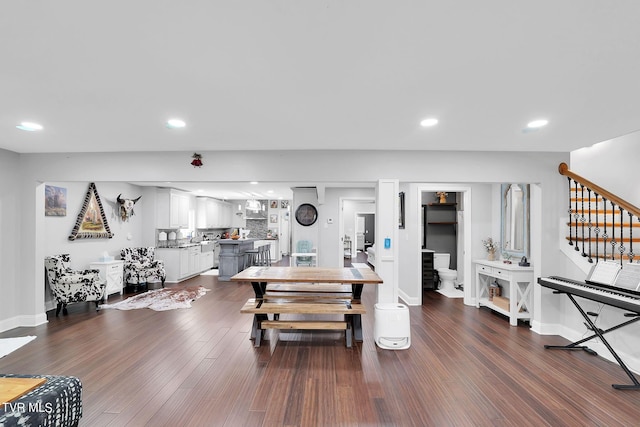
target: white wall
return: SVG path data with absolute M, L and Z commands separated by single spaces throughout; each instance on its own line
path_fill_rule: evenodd
M 635 171 L 640 161 L 640 131 L 622 137 L 604 142 L 572 152 L 570 158 L 569 169 L 636 206 L 640 207 L 640 188 L 637 179 L 629 179 L 624 171 Z
M 18 156 L 20 168 L 10 167 L 9 182 L 19 182 L 19 207 L 14 215 L 20 217 L 20 230 L 13 235 L 20 250 L 19 260 L 9 266 L 10 274 L 20 274 L 21 285 L 13 284 L 12 288 L 17 290 L 12 304 L 23 325 L 44 321 L 43 293 L 44 225 L 43 206 L 44 182 L 73 182 L 200 181 L 227 182 L 253 180 L 265 181 L 326 183 L 328 188 L 332 182 L 352 182 L 355 189 L 361 183 L 375 183 L 382 175 L 396 179 L 403 183 L 472 183 L 539 182 L 544 190 L 542 228 L 544 248 L 540 257 L 542 273 L 557 274 L 563 270 L 563 264 L 558 254 L 558 216 L 564 212 L 566 203 L 564 178 L 557 173 L 558 163 L 569 160 L 567 153 L 536 153 L 399 151 L 337 152 L 327 151 L 258 152 L 202 152 L 204 158 L 226 158 L 226 162 L 217 162 L 214 167 L 193 168 L 189 164 L 191 152 L 175 153 L 26 154 Z M 336 224 L 342 195 L 349 189 L 327 188 L 320 210 L 319 226 L 331 216 L 335 224 L 317 229 L 321 265 L 338 265 L 341 252 L 340 231 Z M 413 228 L 404 229 L 405 238 L 419 240 L 419 218 L 415 217 Z M 400 256 L 400 276 L 415 266 L 411 258 Z M 15 164 L 16 155 L 7 151 L 0 153 L 0 161 Z M 2 239 L 0 245 L 14 251 L 17 247 Z M 476 241 L 477 248 L 471 257 L 482 255 L 481 243 Z M 3 311 L 0 315 L 0 322 L 12 317 Z M 366 168 L 353 168 L 353 163 L 367 164 Z M 405 240 L 400 234 L 399 245 L 402 252 Z M 322 253 L 336 253 L 324 261 Z M 474 215 L 488 215 L 477 211 Z M 273 164 L 283 165 L 274 169 Z M 480 239 L 484 233 L 472 239 Z
M 89 182 L 46 182 L 46 184 L 67 188 L 67 215 L 63 217 L 48 216 L 44 218 L 44 247 L 46 256 L 63 253 L 69 253 L 71 257 L 71 267 L 75 269 L 85 269 L 89 267 L 89 263 L 97 261 L 99 256 L 106 252 L 115 259 L 119 259 L 121 249 L 125 247 L 135 247 L 143 245 L 143 225 L 149 225 L 148 217 L 154 208 L 154 203 L 143 196 L 134 207 L 134 214 L 128 221 L 124 222 L 119 217 L 116 199 L 119 194 L 124 198 L 136 198 L 142 195 L 142 187 L 125 183 L 109 182 L 96 182 L 95 185 L 103 206 L 109 227 L 114 236 L 110 239 L 77 239 L 71 242 L 68 238 L 72 231 L 81 208 L 89 186 Z M 153 240 L 149 245 L 156 245 Z
M 319 204 L 316 190 L 313 188 L 293 188 L 293 198 L 291 206 L 291 212 L 290 219 L 292 227 L 292 244 L 291 253 L 297 252 L 297 243 L 302 240 L 307 240 L 312 242 L 314 248 L 318 254 L 316 261 L 319 266 L 324 265 L 327 254 L 319 249 L 320 243 L 319 225 L 320 223 L 320 214 L 324 209 Z M 307 203 L 315 206 L 318 211 L 318 218 L 315 223 L 309 226 L 303 226 L 299 224 L 295 218 L 296 209 L 301 205 Z
M 21 230 L 20 199 L 22 195 L 18 184 L 20 175 L 19 155 L 5 150 L 0 150 L 0 181 L 4 183 L 0 187 L 0 296 L 0 331 L 20 326 L 22 320 L 17 317 L 24 311 L 21 305 L 17 303 L 23 296 L 21 292 L 22 285 L 18 280 L 20 273 L 19 267 L 21 256 Z

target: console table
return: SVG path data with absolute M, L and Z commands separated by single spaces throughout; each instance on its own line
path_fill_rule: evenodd
M 500 261 L 475 260 L 476 290 L 476 307 L 484 306 L 509 317 L 511 326 L 517 326 L 518 320 L 530 320 L 532 307 L 531 305 L 532 297 L 531 292 L 533 288 L 534 279 L 533 274 L 533 267 L 522 267 L 516 264 L 507 264 Z M 503 291 L 502 297 L 509 298 L 509 304 L 508 309 L 499 306 L 489 299 L 489 285 L 497 280 Z

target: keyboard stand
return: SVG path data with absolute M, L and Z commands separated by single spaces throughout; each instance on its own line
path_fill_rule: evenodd
M 594 334 L 588 337 L 564 346 L 559 346 L 545 345 L 544 349 L 557 349 L 572 350 L 581 349 L 593 355 L 598 355 L 595 351 L 586 346 L 579 345 L 594 338 L 598 337 L 607 348 L 633 383 L 628 385 L 620 384 L 612 384 L 613 388 L 617 389 L 636 390 L 640 390 L 640 383 L 624 363 L 604 337 L 605 334 L 640 320 L 640 313 L 626 313 L 625 316 L 634 318 L 624 322 L 605 330 L 601 330 L 597 328 L 590 318 L 579 305 L 571 294 L 559 291 L 554 291 L 554 293 L 565 293 L 581 314 Z

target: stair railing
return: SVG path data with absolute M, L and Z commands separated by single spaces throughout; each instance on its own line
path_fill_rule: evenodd
M 621 265 L 625 257 L 632 263 L 635 256 L 633 249 L 633 237 L 634 217 L 640 227 L 640 209 L 619 197 L 575 173 L 569 170 L 566 163 L 561 163 L 558 168 L 560 174 L 567 177 L 569 185 L 569 244 L 571 245 L 592 263 L 595 257 L 596 263 L 601 259 L 607 260 L 607 246 L 611 246 L 610 259 L 615 260 L 616 245 Z M 629 216 L 628 228 L 629 238 L 624 237 L 625 222 L 624 218 L 625 214 Z M 616 238 L 616 214 L 619 219 L 618 242 Z M 594 220 L 592 216 L 592 210 L 591 203 L 595 199 Z M 600 228 L 600 211 L 602 211 L 603 219 L 602 223 L 603 229 Z M 611 211 L 611 222 L 609 225 L 606 216 Z M 599 246 L 602 241 L 603 255 L 599 254 Z M 575 192 L 575 197 L 572 204 L 571 192 Z M 587 206 L 585 209 L 585 190 L 587 194 Z M 629 250 L 624 245 L 625 241 L 629 241 Z M 581 205 L 578 209 L 578 199 L 581 199 Z M 595 245 L 592 238 L 592 231 L 595 236 Z M 595 246 L 595 254 L 592 253 L 592 246 Z M 602 210 L 598 209 L 602 199 Z M 579 247 L 580 239 L 582 243 L 582 251 Z M 610 211 L 606 208 L 608 202 L 610 206 Z M 608 225 L 611 234 L 608 234 Z M 585 234 L 585 225 L 588 230 Z

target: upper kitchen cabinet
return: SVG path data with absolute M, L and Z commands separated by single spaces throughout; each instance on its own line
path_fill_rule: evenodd
M 157 195 L 157 228 L 164 229 L 189 228 L 189 218 L 190 202 L 191 196 L 187 193 L 172 189 L 159 188 Z
M 231 226 L 231 205 L 232 204 L 208 197 L 197 197 L 196 224 L 196 228 L 202 229 L 223 228 L 227 228 Z

